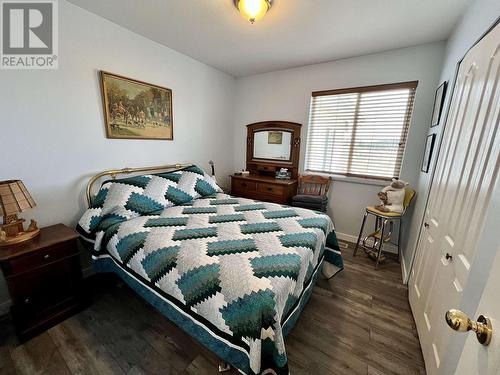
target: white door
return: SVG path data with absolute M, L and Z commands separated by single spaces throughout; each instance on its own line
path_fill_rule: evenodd
M 491 269 L 497 272 L 491 272 L 479 306 L 474 317 L 476 317 L 481 314 L 491 319 L 493 334 L 491 343 L 487 346 L 483 346 L 479 344 L 474 334 L 469 334 L 468 336 L 457 367 L 456 375 L 469 375 L 473 374 L 482 375 L 500 375 L 500 280 L 500 247 L 498 247 L 496 258 Z
M 418 245 L 416 258 L 410 275 L 409 288 L 409 298 L 417 327 L 428 374 L 451 374 L 455 371 L 467 335 L 461 335 L 451 331 L 443 320 L 447 309 L 457 308 L 473 316 L 478 305 L 497 247 L 477 246 L 487 236 L 495 236 L 500 243 L 500 225 L 492 233 L 484 230 L 489 224 L 486 219 L 493 197 L 498 196 L 500 189 L 495 191 L 500 165 L 500 133 L 499 128 L 500 86 L 500 27 L 498 25 L 470 50 L 461 62 L 453 94 L 441 148 Z M 488 219 L 499 223 L 500 213 L 497 209 Z

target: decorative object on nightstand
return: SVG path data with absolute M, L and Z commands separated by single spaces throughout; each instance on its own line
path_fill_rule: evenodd
M 70 316 L 85 307 L 85 300 L 82 285 L 82 274 L 79 259 L 79 251 L 77 245 L 78 233 L 62 224 L 41 228 L 40 234 L 31 241 L 13 245 L 5 246 L 0 249 L 0 266 L 6 280 L 12 302 L 11 313 L 18 337 L 22 342 L 40 333 Z
M 299 178 L 298 194 L 292 198 L 292 206 L 306 208 L 323 212 L 326 212 L 328 201 L 328 196 L 327 196 L 332 179 L 329 177 L 324 177 L 316 175 L 301 175 Z
M 40 233 L 35 220 L 32 220 L 26 232 L 23 227 L 24 219 L 17 218 L 17 214 L 35 207 L 36 204 L 24 185 L 21 180 L 8 180 L 0 182 L 0 214 L 3 218 L 3 223 L 0 227 L 0 247 L 23 242 L 31 239 L 35 237 Z

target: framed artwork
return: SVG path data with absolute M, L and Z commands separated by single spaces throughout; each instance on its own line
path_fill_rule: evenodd
M 268 134 L 268 144 L 282 144 L 283 140 L 283 135 L 281 131 L 269 131 Z
M 107 72 L 100 71 L 105 125 L 107 138 L 140 139 L 154 139 L 173 140 L 172 93 L 170 89 L 121 76 Z
M 434 101 L 433 111 L 431 121 L 431 127 L 437 126 L 440 122 L 441 115 L 443 107 L 445 95 L 446 93 L 447 82 L 445 81 L 440 85 L 436 91 Z
M 436 135 L 437 134 L 430 134 L 427 138 L 423 157 L 421 169 L 422 172 L 428 173 L 432 156 L 435 141 Z

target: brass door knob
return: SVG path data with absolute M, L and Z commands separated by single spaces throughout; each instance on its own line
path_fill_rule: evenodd
M 482 315 L 478 316 L 477 322 L 472 321 L 463 311 L 452 309 L 447 311 L 445 315 L 445 319 L 448 325 L 454 330 L 460 332 L 474 331 L 478 340 L 482 345 L 487 346 L 491 341 L 492 333 L 492 327 L 490 319 Z

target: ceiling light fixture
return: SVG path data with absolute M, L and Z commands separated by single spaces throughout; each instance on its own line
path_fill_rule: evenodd
M 272 0 L 234 0 L 234 4 L 237 8 L 243 17 L 248 20 L 253 24 L 254 22 L 263 18 L 270 8 L 272 4 Z

